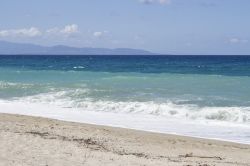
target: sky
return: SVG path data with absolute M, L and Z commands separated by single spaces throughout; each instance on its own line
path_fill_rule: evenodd
M 178 54 L 209 55 L 214 54 L 219 55 L 223 54 L 250 55 L 250 0 L 0 0 L 0 40 L 15 42 L 39 44 L 47 46 L 58 45 L 65 45 L 79 47 L 125 48 L 135 48 L 148 50 L 156 53 L 167 54 Z

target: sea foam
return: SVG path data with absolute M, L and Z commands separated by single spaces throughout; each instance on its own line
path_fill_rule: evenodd
M 167 118 L 163 116 L 158 116 L 142 114 L 131 114 L 119 112 L 120 113 L 108 112 L 101 112 L 84 110 L 74 109 L 76 108 L 60 107 L 55 105 L 42 103 L 33 103 L 21 101 L 12 101 L 0 100 L 0 112 L 3 113 L 17 114 L 34 116 L 50 118 L 67 121 L 95 124 L 126 128 L 148 131 L 155 132 L 191 136 L 196 137 L 213 139 L 229 141 L 241 143 L 250 144 L 249 138 L 250 132 L 250 126 L 248 125 L 239 124 L 224 122 L 212 122 L 208 121 L 204 123 L 204 120 L 202 123 L 195 121 L 191 121 L 183 119 L 181 120 L 177 118 Z
M 209 107 L 207 106 L 203 107 L 193 104 L 177 104 L 173 101 L 158 102 L 152 101 L 145 102 L 131 101 L 118 101 L 100 100 L 88 97 L 89 89 L 76 89 L 74 90 L 62 91 L 56 92 L 44 93 L 32 96 L 17 98 L 13 99 L 19 102 L 30 103 L 41 103 L 59 107 L 60 108 L 72 108 L 76 109 L 80 111 L 109 112 L 116 113 L 135 114 L 150 115 L 163 117 L 170 118 L 177 118 L 177 119 L 194 121 L 195 120 L 200 122 L 202 121 L 219 122 L 223 122 L 240 123 L 248 125 L 250 124 L 250 107 Z

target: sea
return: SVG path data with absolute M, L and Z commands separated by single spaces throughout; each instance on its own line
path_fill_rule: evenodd
M 250 56 L 165 56 L 161 55 L 143 56 L 69 56 L 63 55 L 57 56 L 5 55 L 0 55 L 0 112 L 5 113 L 37 116 L 69 121 L 127 128 L 155 132 L 221 140 L 241 143 L 250 144 Z

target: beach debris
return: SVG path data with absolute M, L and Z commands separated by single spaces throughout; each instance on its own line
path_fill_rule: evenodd
M 184 155 L 179 155 L 179 157 L 186 158 L 199 158 L 208 159 L 212 159 L 223 160 L 223 158 L 218 156 L 203 156 L 195 155 L 192 153 L 188 153 Z

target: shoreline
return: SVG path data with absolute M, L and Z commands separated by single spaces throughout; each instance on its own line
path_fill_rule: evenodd
M 149 115 L 106 112 L 90 111 L 84 111 L 75 109 L 67 108 L 60 108 L 56 106 L 50 105 L 32 103 L 18 102 L 10 102 L 0 101 L 0 106 L 1 108 L 0 113 L 14 114 L 31 116 L 48 118 L 70 122 L 73 122 L 90 124 L 107 126 L 124 128 L 150 132 L 168 134 L 172 134 L 180 136 L 184 136 L 216 140 L 231 142 L 250 145 L 250 140 L 248 139 L 248 135 L 250 128 L 250 126 L 244 126 L 221 122 L 219 124 L 212 122 L 200 123 L 198 126 L 196 122 L 188 121 L 181 121 L 177 119 L 165 118 L 165 117 Z
M 44 163 L 48 165 L 65 165 L 61 163 L 75 165 L 101 165 L 166 165 L 166 163 L 172 165 L 205 165 L 250 165 L 250 145 L 193 137 L 142 131 L 117 127 L 113 127 L 81 123 L 63 121 L 45 118 L 20 115 L 0 113 L 0 130 L 1 134 L 0 143 L 0 163 L 4 163 L 4 165 L 14 165 L 18 164 L 29 165 L 37 165 L 40 163 Z
M 13 107 L 13 103 L 4 103 L 6 102 L 0 104 L 1 108 L 0 113 L 12 114 L 17 115 L 22 115 L 46 118 L 71 122 L 106 126 L 123 128 L 156 133 L 167 134 L 205 139 L 208 139 L 222 141 L 236 143 L 250 145 L 250 140 L 247 139 L 248 136 L 243 133 L 248 133 L 250 126 L 246 126 L 234 125 L 230 124 L 204 123 L 197 125 L 196 123 L 189 121 L 176 121 L 176 119 L 167 119 L 167 120 L 163 117 L 154 116 L 150 115 L 129 114 L 108 112 L 102 113 L 104 112 L 86 111 L 73 110 L 66 108 L 60 108 L 52 106 L 32 104 L 28 103 L 27 104 L 21 103 L 14 103 L 15 107 Z M 16 109 L 16 106 L 20 108 Z M 53 109 L 53 112 L 49 111 Z
M 242 145 L 246 145 L 250 147 L 250 143 L 244 143 L 231 140 L 216 138 L 211 138 L 203 137 L 188 135 L 181 134 L 175 133 L 165 133 L 160 131 L 146 130 L 134 128 L 125 127 L 117 125 L 110 125 L 100 124 L 88 122 L 79 122 L 68 120 L 53 118 L 44 116 L 28 115 L 24 114 L 8 113 L 4 113 L 0 112 L 0 115 L 4 114 L 8 115 L 19 116 L 25 116 L 29 117 L 46 119 L 51 120 L 60 121 L 70 123 L 74 123 L 86 125 L 90 125 L 102 127 L 115 128 L 123 130 L 134 130 L 134 131 L 150 133 L 154 134 L 167 135 L 179 137 L 189 138 L 196 139 L 206 140 L 222 142 L 227 143 L 237 144 Z
M 242 143 L 240 142 L 217 138 L 210 138 L 195 136 L 178 134 L 176 133 L 166 133 L 158 131 L 148 130 L 139 129 L 126 127 L 119 126 L 113 125 L 106 125 L 93 123 L 87 122 L 89 123 L 83 122 L 78 122 L 67 120 L 58 119 L 49 117 L 38 116 L 34 115 L 30 115 L 11 113 L 4 113 L 0 112 L 0 116 L 2 115 L 19 116 L 35 118 L 38 118 L 50 120 L 59 121 L 67 123 L 75 123 L 81 125 L 90 125 L 99 127 L 103 127 L 125 130 L 133 130 L 133 131 L 149 133 L 154 134 L 166 135 L 180 137 L 187 138 L 204 140 L 211 141 L 222 142 L 232 144 L 245 145 L 250 147 L 250 143 Z

